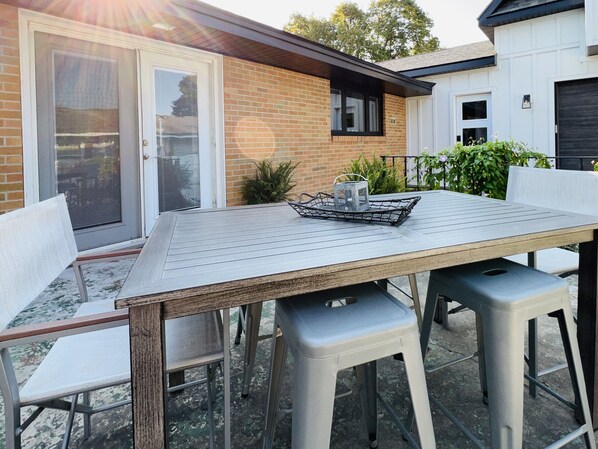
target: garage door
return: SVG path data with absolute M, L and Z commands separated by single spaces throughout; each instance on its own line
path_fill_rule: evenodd
M 592 170 L 591 159 L 598 160 L 598 78 L 586 79 L 556 83 L 556 121 L 557 125 L 556 140 L 557 156 L 559 156 L 559 168 Z

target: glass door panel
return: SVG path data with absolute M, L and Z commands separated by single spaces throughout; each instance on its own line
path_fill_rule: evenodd
M 101 225 L 120 222 L 122 217 L 122 211 L 120 197 L 120 139 L 118 83 L 118 61 L 58 51 L 53 51 L 55 135 L 56 194 L 65 193 L 74 230 Z
M 200 195 L 199 126 L 197 89 L 198 81 L 197 76 L 193 74 L 176 72 L 163 69 L 154 69 L 155 86 L 154 95 L 156 105 L 155 118 L 157 149 L 159 212 L 197 206 L 201 205 Z
M 65 195 L 77 241 L 80 250 L 131 240 L 141 236 L 137 103 L 136 94 L 136 64 L 134 51 L 42 33 L 35 33 L 36 61 L 35 59 L 37 106 L 39 195 L 41 200 L 61 194 Z

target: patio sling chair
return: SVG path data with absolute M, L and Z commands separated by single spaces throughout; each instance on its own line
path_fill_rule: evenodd
M 77 249 L 64 195 L 0 216 L 0 330 L 0 385 L 5 407 L 5 429 L 6 449 L 20 449 L 23 432 L 45 408 L 68 411 L 67 427 L 62 447 L 67 447 L 75 413 L 83 413 L 85 437 L 89 436 L 91 414 L 131 402 L 124 401 L 94 410 L 89 403 L 89 393 L 104 388 L 127 383 L 130 379 L 128 310 L 114 311 L 114 303 L 112 299 L 82 303 L 73 318 L 6 329 L 9 323 L 63 271 L 74 262 L 77 279 L 82 275 L 80 264 L 87 261 L 98 261 L 96 257 L 87 257 L 77 260 Z M 224 330 L 219 312 L 212 312 L 166 321 L 166 344 L 167 372 L 179 372 L 193 367 L 206 366 L 208 371 L 208 395 L 211 395 L 213 367 L 224 359 L 228 346 L 228 332 Z M 54 345 L 32 375 L 20 389 L 8 348 L 44 340 L 56 340 Z M 230 447 L 230 414 L 225 400 L 225 447 Z M 21 407 L 37 406 L 28 418 L 21 422 Z M 78 284 L 82 296 L 86 298 L 86 289 L 81 277 Z M 224 363 L 225 394 L 227 394 L 228 364 Z M 108 256 L 112 258 L 134 254 L 133 251 Z M 210 447 L 213 446 L 212 422 L 210 418 Z M 209 414 L 211 406 L 211 396 L 208 401 Z M 82 394 L 84 403 L 77 401 Z M 199 380 L 186 385 L 203 382 Z

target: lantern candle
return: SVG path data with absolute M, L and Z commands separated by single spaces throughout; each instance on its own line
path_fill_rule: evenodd
M 366 178 L 358 174 L 344 174 L 335 178 L 334 183 L 334 199 L 335 209 L 341 211 L 350 211 L 361 212 L 367 210 L 369 207 L 368 192 L 368 182 Z M 351 181 L 337 182 L 338 179 L 342 177 L 348 177 L 350 176 L 358 176 L 364 179 L 363 180 L 357 181 Z

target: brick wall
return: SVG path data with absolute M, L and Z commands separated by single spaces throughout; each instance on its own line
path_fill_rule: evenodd
M 232 58 L 224 57 L 226 175 L 227 179 L 227 205 L 242 205 L 240 189 L 243 176 L 251 176 L 256 172 L 252 162 L 268 158 L 277 162 L 291 160 L 300 163 L 294 178 L 298 183 L 293 193 L 330 191 L 333 179 L 354 159 L 362 153 L 370 157 L 374 154 L 404 154 L 406 145 L 405 126 L 405 102 L 403 98 L 390 95 L 384 97 L 385 136 L 352 136 L 332 137 L 330 133 L 329 81 L 319 78 Z M 0 4 L 0 214 L 23 206 L 23 159 L 21 119 L 17 9 Z
M 253 176 L 256 170 L 252 162 L 267 158 L 277 162 L 291 160 L 301 163 L 295 173 L 294 179 L 298 183 L 292 193 L 331 191 L 333 179 L 354 159 L 362 153 L 370 157 L 374 154 L 405 154 L 406 143 L 405 124 L 405 98 L 388 95 L 384 95 L 384 136 L 330 136 L 330 85 L 328 80 L 227 57 L 224 60 L 224 92 L 227 193 L 227 205 L 242 205 L 241 186 L 243 176 Z
M 22 166 L 23 162 L 22 149 L 20 87 L 19 64 L 18 29 L 18 14 L 16 8 L 0 4 L 0 214 L 19 208 L 23 206 L 23 173 Z

